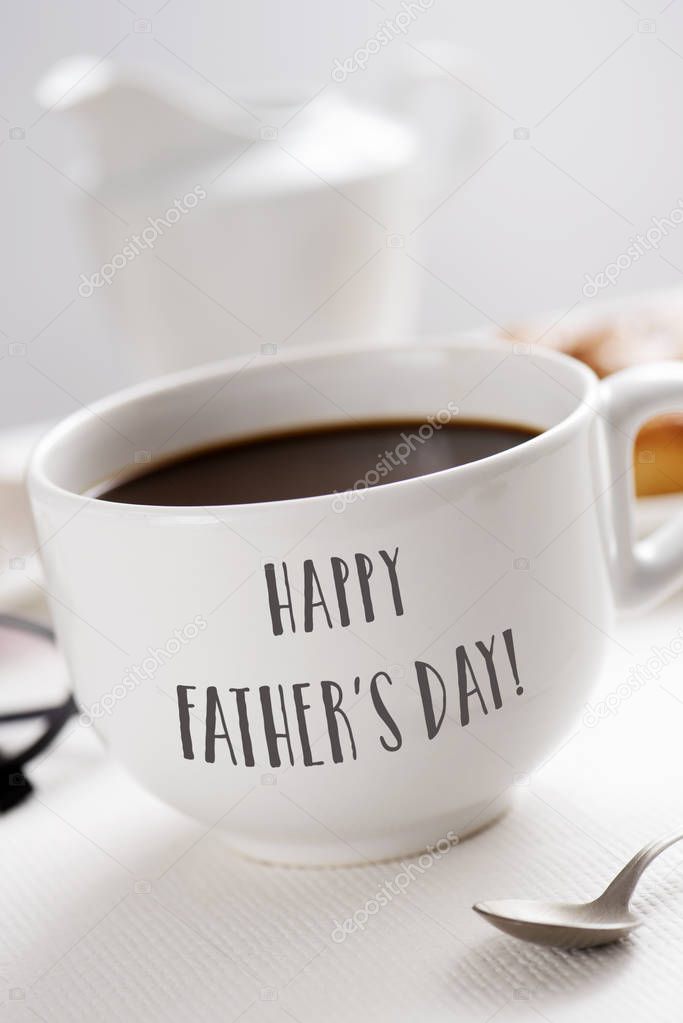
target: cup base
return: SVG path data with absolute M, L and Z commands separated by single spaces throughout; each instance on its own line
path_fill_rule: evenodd
M 405 858 L 414 858 L 435 849 L 445 850 L 444 841 L 455 845 L 493 825 L 510 810 L 514 798 L 513 794 L 505 794 L 495 800 L 475 804 L 453 814 L 423 822 L 408 829 L 375 838 L 340 839 L 324 844 L 300 844 L 264 842 L 244 836 L 230 836 L 228 842 L 232 851 L 249 859 L 266 864 L 299 868 L 330 868 L 366 865 Z

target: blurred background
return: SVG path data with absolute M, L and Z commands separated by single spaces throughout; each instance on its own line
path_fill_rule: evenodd
M 678 0 L 557 3 L 549 0 L 450 2 L 443 0 L 249 1 L 35 0 L 5 4 L 0 47 L 0 204 L 4 229 L 0 257 L 0 426 L 54 419 L 131 380 L 235 351 L 272 355 L 276 346 L 366 336 L 380 341 L 405 333 L 443 333 L 532 322 L 548 325 L 569 310 L 682 283 L 683 235 L 672 216 L 683 200 L 681 114 L 683 90 L 683 4 Z M 670 219 L 633 252 L 628 249 L 656 223 Z M 608 282 L 597 277 L 610 265 L 619 267 Z

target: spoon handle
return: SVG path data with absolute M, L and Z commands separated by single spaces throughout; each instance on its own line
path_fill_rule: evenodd
M 642 874 L 657 856 L 676 842 L 683 840 L 683 831 L 677 831 L 661 839 L 652 841 L 642 848 L 623 868 L 596 901 L 602 906 L 617 908 L 620 907 L 627 908 L 631 897 Z

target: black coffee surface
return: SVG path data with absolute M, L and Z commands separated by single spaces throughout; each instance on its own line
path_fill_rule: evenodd
M 537 431 L 505 424 L 460 422 L 429 426 L 423 422 L 373 422 L 278 434 L 199 450 L 161 464 L 97 494 L 100 499 L 130 504 L 168 506 L 203 506 L 261 502 L 306 497 L 400 481 L 472 462 L 518 445 L 537 435 Z

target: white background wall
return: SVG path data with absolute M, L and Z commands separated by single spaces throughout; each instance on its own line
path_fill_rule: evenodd
M 75 211 L 84 194 L 63 172 L 84 141 L 55 110 L 43 117 L 32 93 L 37 79 L 55 60 L 82 51 L 148 67 L 150 75 L 156 66 L 203 83 L 207 90 L 243 91 L 266 80 L 284 85 L 295 80 L 312 95 L 322 84 L 368 95 L 402 48 L 419 63 L 423 39 L 447 39 L 469 55 L 465 81 L 449 79 L 456 101 L 474 106 L 481 124 L 479 153 L 457 159 L 441 184 L 435 212 L 413 238 L 426 269 L 410 264 L 421 292 L 420 329 L 450 331 L 488 322 L 509 323 L 542 311 L 568 309 L 580 299 L 585 273 L 594 274 L 627 249 L 631 237 L 671 210 L 683 196 L 683 0 L 604 0 L 434 1 L 402 41 L 393 43 L 341 87 L 330 84 L 330 68 L 374 35 L 381 21 L 402 8 L 395 0 L 286 0 L 228 0 L 130 0 L 35 0 L 18 4 L 3 0 L 0 49 L 0 425 L 61 415 L 128 380 L 127 340 L 108 324 L 105 304 L 78 298 L 78 274 L 91 268 Z M 683 267 L 683 229 L 677 229 L 597 299 L 679 284 Z M 10 344 L 27 343 L 26 356 L 10 355 Z M 151 21 L 150 32 L 135 31 L 141 18 Z M 528 140 L 513 137 L 518 127 L 529 128 Z

